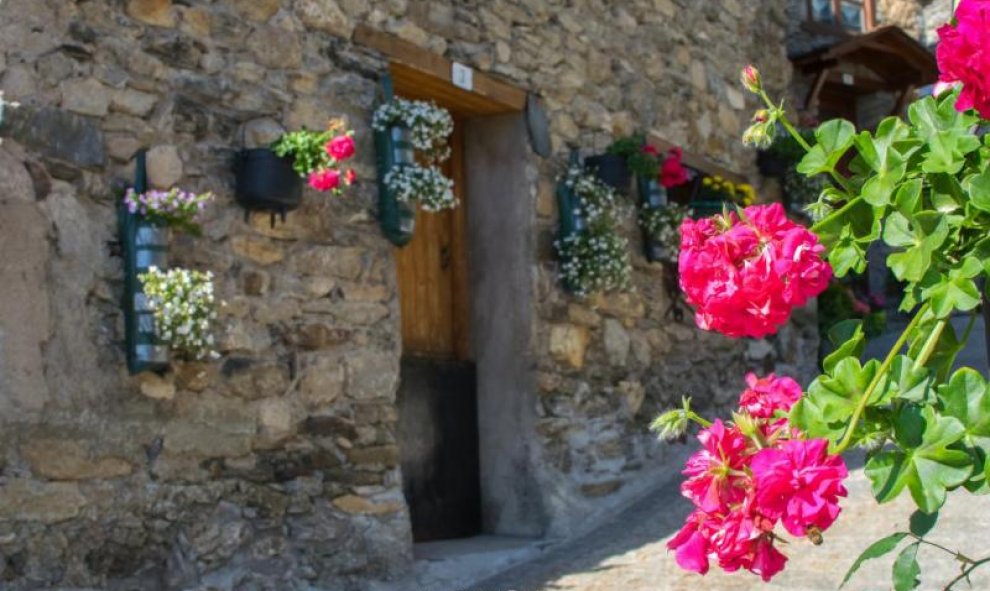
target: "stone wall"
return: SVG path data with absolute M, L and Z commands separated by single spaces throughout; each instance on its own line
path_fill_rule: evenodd
M 534 463 L 549 516 L 544 532 L 562 532 L 675 471 L 645 428 L 655 412 L 692 393 L 704 406 L 727 407 L 742 388 L 744 371 L 776 369 L 807 378 L 818 346 L 813 320 L 794 324 L 773 340 L 743 343 L 704 333 L 671 315 L 663 270 L 635 255 L 635 292 L 581 302 L 558 289 L 552 246 L 556 220 L 553 185 L 571 145 L 601 149 L 615 136 L 643 128 L 750 176 L 754 157 L 737 140 L 755 104 L 737 88 L 739 66 L 758 61 L 773 91 L 785 88 L 790 70 L 784 55 L 785 1 L 576 0 L 565 6 L 542 0 L 449 1 L 287 0 L 62 2 L 55 0 L 8 0 L 0 6 L 0 88 L 24 106 L 7 113 L 0 150 L 0 282 L 0 343 L 0 576 L 5 589 L 120 584 L 120 589 L 282 588 L 289 579 L 332 589 L 359 588 L 366 579 L 400 576 L 411 559 L 411 538 L 397 461 L 395 396 L 401 350 L 393 249 L 377 231 L 370 117 L 384 59 L 350 41 L 355 24 L 366 23 L 540 94 L 549 113 L 555 157 L 544 161 L 532 155 L 530 198 L 537 225 L 531 268 L 535 305 L 529 352 L 538 382 Z M 116 234 L 113 184 L 132 176 L 134 155 L 149 147 L 149 175 L 153 184 L 216 192 L 203 237 L 173 239 L 172 262 L 216 271 L 223 300 L 219 361 L 177 364 L 169 374 L 129 377 L 124 368 L 121 260 L 113 256 Z M 340 200 L 307 192 L 303 207 L 273 229 L 263 214 L 244 221 L 232 198 L 231 158 L 243 142 L 264 143 L 279 126 L 320 128 L 328 118 L 341 118 L 357 131 L 359 184 Z M 623 228 L 639 248 L 632 210 Z

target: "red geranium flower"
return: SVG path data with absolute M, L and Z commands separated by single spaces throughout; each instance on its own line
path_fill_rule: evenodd
M 940 73 L 940 81 L 948 83 L 961 82 L 962 88 L 955 107 L 961 111 L 976 109 L 984 119 L 990 119 L 990 52 L 987 47 L 986 39 L 990 38 L 990 0 L 962 0 L 955 12 L 955 24 L 946 24 L 937 30 L 940 40 L 936 52 Z
M 670 188 L 681 185 L 689 181 L 688 171 L 683 166 L 681 162 L 683 153 L 680 147 L 675 147 L 671 149 L 661 165 L 660 178 L 660 184 L 666 188 Z
M 355 144 L 353 138 L 349 135 L 341 135 L 334 138 L 327 144 L 326 149 L 327 153 L 336 160 L 341 161 L 345 160 L 353 156 L 355 152 Z
M 720 420 L 716 420 L 712 426 L 699 432 L 698 439 L 703 448 L 688 459 L 683 474 L 688 477 L 681 487 L 682 494 L 706 512 L 724 510 L 731 504 L 742 502 L 745 496 L 745 490 L 740 484 L 746 477 L 742 471 L 746 461 L 745 453 L 748 446 L 747 438 L 734 427 L 726 427 Z
M 823 292 L 832 276 L 831 267 L 821 258 L 824 248 L 813 233 L 787 219 L 780 204 L 749 206 L 744 210 L 745 222 L 736 213 L 699 220 L 685 219 L 681 227 L 681 250 L 679 260 L 680 284 L 689 304 L 696 308 L 696 324 L 702 329 L 718 331 L 728 336 L 760 338 L 773 333 L 787 321 L 793 308 L 804 305 L 808 299 Z
M 338 188 L 340 184 L 340 172 L 334 169 L 325 169 L 316 171 L 310 174 L 308 180 L 310 186 L 317 191 L 323 192 L 333 190 Z
M 837 498 L 846 496 L 847 492 L 842 483 L 849 473 L 841 456 L 828 456 L 827 451 L 827 441 L 823 439 L 800 440 L 796 439 L 783 442 L 780 447 L 761 450 L 754 456 L 750 465 L 756 485 L 756 499 L 760 512 L 773 518 L 779 518 L 787 531 L 796 536 L 804 536 L 812 526 L 823 532 L 834 522 L 840 511 Z

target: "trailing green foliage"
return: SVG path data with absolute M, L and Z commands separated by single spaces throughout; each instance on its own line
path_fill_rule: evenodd
M 898 533 L 874 544 L 852 565 L 846 581 L 864 561 L 892 552 L 907 535 L 916 540 L 899 552 L 892 569 L 893 586 L 897 591 L 917 588 L 920 571 L 916 551 L 934 524 L 934 518 L 951 491 L 990 492 L 990 387 L 982 374 L 970 368 L 953 369 L 955 360 L 967 340 L 983 297 L 980 285 L 990 274 L 990 137 L 977 135 L 978 117 L 955 109 L 957 91 L 938 98 L 927 97 L 910 106 L 907 121 L 888 117 L 873 131 L 857 131 L 849 121 L 835 120 L 821 125 L 796 169 L 804 175 L 828 177 L 829 184 L 813 208 L 822 218 L 813 228 L 828 250 L 828 258 L 837 277 L 865 271 L 867 248 L 878 239 L 894 249 L 886 261 L 894 276 L 906 286 L 900 308 L 914 317 L 883 360 L 861 361 L 865 336 L 860 323 L 838 323 L 829 333 L 837 348 L 824 361 L 824 373 L 811 383 L 803 399 L 791 410 L 790 421 L 809 436 L 829 438 L 833 454 L 857 445 L 869 450 L 865 471 L 878 502 L 886 503 L 907 492 L 920 510 L 911 520 L 911 533 Z M 958 335 L 949 318 L 968 313 L 971 322 L 963 335 Z M 955 553 L 965 572 L 985 563 Z

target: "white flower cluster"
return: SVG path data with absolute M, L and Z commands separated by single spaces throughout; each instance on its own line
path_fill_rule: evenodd
M 672 204 L 655 208 L 645 204 L 640 212 L 639 223 L 652 240 L 661 247 L 663 260 L 672 263 L 678 263 L 680 244 L 680 226 L 684 219 L 692 215 L 692 210 L 684 205 Z
M 560 271 L 564 284 L 578 297 L 586 297 L 591 294 L 629 288 L 631 272 L 628 251 L 628 241 L 617 233 L 615 226 L 615 210 L 617 206 L 617 196 L 614 190 L 580 167 L 573 167 L 568 170 L 563 182 L 572 191 L 577 200 L 575 213 L 586 221 L 586 228 L 576 234 L 564 237 L 554 243 L 562 261 Z
M 392 168 L 386 175 L 384 181 L 387 188 L 399 202 L 406 203 L 417 200 L 424 211 L 435 212 L 456 207 L 458 203 L 453 191 L 453 181 L 444 175 L 440 170 L 433 166 L 427 167 L 416 165 L 402 165 Z
M 565 283 L 577 297 L 586 297 L 592 293 L 628 289 L 630 285 L 631 270 L 628 253 L 628 241 L 613 231 L 601 233 L 587 231 L 558 240 L 555 245 L 562 260 L 560 272 Z
M 565 185 L 570 188 L 578 200 L 576 214 L 584 219 L 590 227 L 601 223 L 612 224 L 617 200 L 617 194 L 613 188 L 604 183 L 581 167 L 573 166 L 568 170 L 564 180 Z
M 414 148 L 430 157 L 432 162 L 445 161 L 450 155 L 449 139 L 454 127 L 453 120 L 449 112 L 432 102 L 409 100 L 397 98 L 380 106 L 374 114 L 372 128 L 382 132 L 392 125 L 399 124 L 409 129 L 412 143 Z
M 149 306 L 153 310 L 157 336 L 180 355 L 190 359 L 201 359 L 218 356 L 213 349 L 214 341 L 211 328 L 217 316 L 215 302 L 212 273 L 179 268 L 162 271 L 156 267 L 150 267 L 147 273 L 139 275 Z

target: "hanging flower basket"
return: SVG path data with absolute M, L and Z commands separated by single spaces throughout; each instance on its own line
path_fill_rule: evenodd
M 235 165 L 235 198 L 247 213 L 251 211 L 271 211 L 273 218 L 278 213 L 284 222 L 287 212 L 295 209 L 300 205 L 302 198 L 302 179 L 293 167 L 293 158 L 286 156 L 278 156 L 273 150 L 266 148 L 243 150 L 237 154 Z
M 585 158 L 585 166 L 594 172 L 598 179 L 610 187 L 624 194 L 628 192 L 631 176 L 625 157 L 617 154 L 607 153 Z

